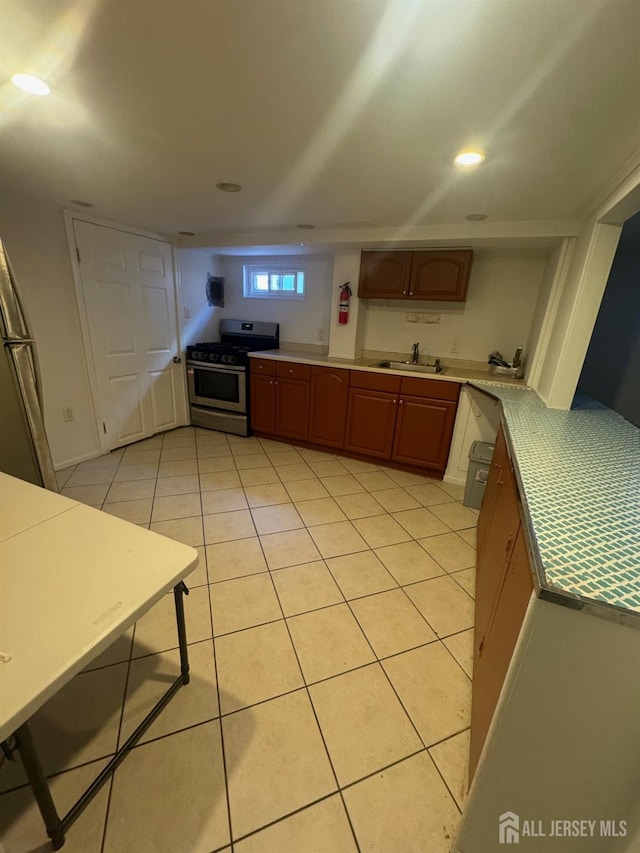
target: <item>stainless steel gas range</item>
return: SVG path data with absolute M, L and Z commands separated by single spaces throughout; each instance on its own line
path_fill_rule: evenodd
M 248 380 L 249 352 L 279 348 L 279 324 L 223 319 L 220 323 L 220 341 L 199 343 L 187 347 L 187 374 L 191 419 L 193 425 L 245 436 L 249 434 L 249 384 Z

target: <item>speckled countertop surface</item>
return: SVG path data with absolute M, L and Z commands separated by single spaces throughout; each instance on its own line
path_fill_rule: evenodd
M 408 359 L 407 354 L 391 353 L 379 353 L 376 357 L 362 358 L 354 360 L 335 358 L 317 352 L 294 349 L 281 348 L 276 350 L 271 350 L 249 353 L 250 358 L 293 361 L 313 365 L 338 367 L 392 375 L 423 377 L 440 381 L 457 381 L 463 383 L 487 380 L 513 386 L 526 387 L 524 380 L 507 377 L 495 377 L 490 374 L 488 365 L 477 362 L 465 362 L 452 359 L 440 359 L 447 370 L 441 374 L 424 374 L 414 371 L 403 371 L 372 367 L 377 362 L 383 360 Z
M 502 404 L 508 442 L 529 523 L 529 534 L 539 563 L 537 567 L 541 586 L 554 592 L 640 614 L 640 430 L 609 409 L 564 411 L 546 408 L 532 389 L 511 387 L 491 382 L 474 382 L 474 386 L 496 397 Z

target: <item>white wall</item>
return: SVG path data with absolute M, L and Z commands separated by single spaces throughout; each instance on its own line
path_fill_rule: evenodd
M 585 222 L 582 230 L 576 241 L 564 282 L 536 390 L 546 405 L 553 408 L 568 409 L 571 405 L 609 274 L 621 231 L 621 227 L 603 224 L 592 219 Z
M 99 453 L 99 444 L 78 315 L 62 211 L 58 207 L 21 196 L 0 193 L 0 234 L 5 243 L 32 326 L 37 343 L 43 382 L 45 422 L 55 468 L 60 468 Z M 75 421 L 64 422 L 62 409 L 68 406 L 73 408 Z
M 298 343 L 328 346 L 333 256 L 297 256 L 221 255 L 210 249 L 179 249 L 178 254 L 179 273 L 181 284 L 181 308 L 184 344 L 189 344 L 205 340 L 218 341 L 220 319 L 226 318 L 273 322 L 280 322 L 280 342 Z M 299 262 L 306 271 L 305 300 L 292 300 L 272 301 L 266 299 L 244 298 L 243 293 L 243 264 L 248 263 L 262 263 Z M 214 308 L 208 305 L 205 293 L 207 274 L 224 276 L 224 308 Z M 185 306 L 192 317 L 185 318 Z
M 237 319 L 274 322 L 280 322 L 280 341 L 285 342 L 319 345 L 328 345 L 333 256 L 276 256 L 262 257 L 253 255 L 248 257 L 230 256 L 219 256 L 221 273 L 225 279 L 225 307 L 220 316 Z M 300 263 L 305 271 L 305 300 L 276 300 L 243 298 L 243 263 L 259 263 L 264 262 L 268 263 Z
M 224 316 L 224 308 L 210 306 L 207 301 L 205 290 L 208 275 L 222 275 L 219 256 L 209 249 L 181 249 L 176 252 L 180 285 L 180 310 L 183 345 L 193 344 L 197 342 L 218 340 L 218 328 L 220 319 Z M 225 296 L 230 288 L 225 281 Z
M 476 251 L 465 304 L 414 302 L 365 302 L 367 306 L 364 317 L 365 328 L 363 343 L 364 350 L 391 351 L 410 353 L 412 344 L 419 340 L 421 354 L 484 361 L 490 352 L 497 349 L 510 361 L 517 346 L 526 346 L 546 263 L 545 257 L 537 255 Z M 405 315 L 417 312 L 441 315 L 440 324 L 408 323 Z M 458 353 L 454 355 L 450 352 L 453 341 L 458 341 Z

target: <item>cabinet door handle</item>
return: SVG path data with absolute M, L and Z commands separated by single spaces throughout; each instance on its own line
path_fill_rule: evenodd
M 403 295 L 407 295 L 407 291 L 405 290 L 403 290 Z
M 274 385 L 272 384 L 274 384 L 272 379 L 271 381 L 270 379 L 270 384 Z
M 401 398 L 399 401 L 400 406 L 401 405 L 402 405 L 404 401 Z
M 291 374 L 293 373 L 293 369 L 289 369 L 289 373 Z
M 411 291 L 410 290 L 409 295 L 413 295 L 413 293 L 415 292 Z
M 278 385 L 279 384 L 277 380 L 276 382 L 275 380 L 274 385 Z
M 393 404 L 396 404 L 397 402 L 396 398 L 395 400 L 394 398 L 392 401 Z

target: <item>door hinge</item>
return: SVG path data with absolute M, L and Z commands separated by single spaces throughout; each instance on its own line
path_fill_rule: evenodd
M 81 261 L 80 252 L 78 247 L 76 245 L 76 252 L 78 263 L 82 262 Z
M 106 423 L 103 422 L 103 430 L 106 435 L 107 432 Z

